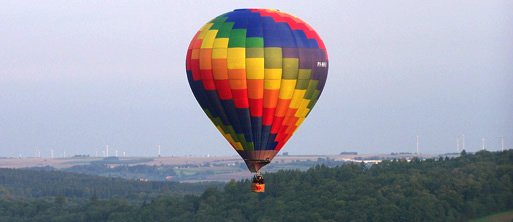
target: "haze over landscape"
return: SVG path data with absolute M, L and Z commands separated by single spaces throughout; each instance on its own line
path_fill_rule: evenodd
M 199 1 L 123 2 L 14 1 L 1 3 L 0 12 L 0 139 L 0 156 L 33 156 L 37 150 L 49 157 L 51 148 L 59 155 L 90 154 L 107 146 L 130 155 L 148 156 L 157 154 L 156 144 L 161 144 L 162 155 L 236 155 L 201 110 L 191 92 L 185 74 L 185 53 L 190 40 L 198 29 L 211 18 L 237 8 L 276 8 L 302 18 L 315 28 L 326 44 L 330 60 L 328 80 L 318 105 L 283 150 L 294 154 L 335 154 L 345 150 L 363 153 L 415 152 L 416 135 L 420 136 L 422 153 L 456 152 L 456 138 L 464 134 L 467 151 L 478 151 L 481 147 L 481 139 L 485 137 L 487 150 L 499 150 L 502 136 L 508 149 L 513 146 L 513 66 L 511 60 L 513 56 L 513 2 L 509 1 L 413 1 L 374 2 L 319 1 L 245 2 L 219 1 L 215 4 Z

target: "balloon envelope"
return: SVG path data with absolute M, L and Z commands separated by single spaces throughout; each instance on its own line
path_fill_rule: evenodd
M 221 15 L 208 22 L 196 33 L 189 46 L 186 58 L 186 68 L 188 80 L 194 95 L 201 107 L 220 132 L 245 161 L 250 171 L 255 172 L 271 161 L 309 114 L 320 96 L 326 81 L 328 69 L 328 58 L 325 46 L 318 34 L 307 24 L 295 16 L 275 10 L 263 9 L 239 9 Z

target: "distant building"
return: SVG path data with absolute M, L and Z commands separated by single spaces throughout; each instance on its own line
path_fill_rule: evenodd
M 341 152 L 340 155 L 358 155 L 358 152 Z
M 390 155 L 412 155 L 412 153 L 410 152 L 391 152 Z
M 283 154 L 281 155 L 285 156 L 289 156 L 289 152 L 283 152 Z
M 89 158 L 90 156 L 91 155 L 84 154 L 80 154 L 78 155 L 74 155 L 73 158 Z

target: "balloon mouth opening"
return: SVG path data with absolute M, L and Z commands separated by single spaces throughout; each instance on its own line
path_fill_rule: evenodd
M 271 162 L 270 159 L 262 159 L 264 160 L 258 159 L 244 159 L 245 162 L 248 168 L 251 172 L 256 173 L 263 167 Z

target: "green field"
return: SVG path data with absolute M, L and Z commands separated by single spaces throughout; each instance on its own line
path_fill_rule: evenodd
M 471 220 L 471 222 L 509 222 L 513 221 L 513 210 L 509 210 L 511 211 L 502 212 L 490 215 L 482 218 Z

